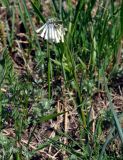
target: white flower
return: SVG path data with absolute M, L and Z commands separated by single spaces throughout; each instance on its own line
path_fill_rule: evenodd
M 40 28 L 36 30 L 37 33 L 41 33 L 40 36 L 45 39 L 51 42 L 60 43 L 60 42 L 64 42 L 64 37 L 66 29 L 64 28 L 61 22 L 62 21 L 58 21 L 52 18 L 53 19 L 50 19 Z

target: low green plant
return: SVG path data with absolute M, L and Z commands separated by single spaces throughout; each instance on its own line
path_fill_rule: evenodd
M 13 1 L 13 5 L 10 0 L 4 0 L 0 2 L 1 6 L 5 6 L 7 11 L 11 16 L 8 20 L 5 16 L 6 44 L 2 49 L 3 58 L 0 62 L 0 70 L 1 74 L 0 81 L 0 127 L 1 131 L 0 135 L 0 153 L 1 159 L 23 159 L 27 160 L 32 158 L 41 150 L 50 145 L 54 146 L 55 150 L 60 150 L 66 154 L 70 160 L 79 159 L 106 159 L 117 159 L 105 151 L 108 146 L 115 138 L 114 133 L 119 134 L 122 144 L 123 142 L 123 135 L 118 116 L 113 108 L 114 108 L 110 94 L 111 92 L 109 86 L 111 78 L 117 70 L 121 64 L 117 61 L 119 46 L 121 44 L 123 33 L 123 0 L 120 4 L 116 4 L 114 1 L 78 0 L 78 4 L 74 5 L 71 0 L 65 0 L 65 7 L 62 0 L 57 1 L 52 0 L 50 6 L 51 13 L 50 17 L 55 17 L 61 20 L 64 26 L 67 30 L 65 37 L 65 42 L 57 44 L 47 42 L 44 40 L 39 38 L 35 32 L 39 25 L 45 23 L 47 19 L 41 12 L 43 4 L 38 0 L 30 0 L 29 7 L 25 0 Z M 72 104 L 77 111 L 78 127 L 78 137 L 75 139 L 68 133 L 57 131 L 57 135 L 53 138 L 47 138 L 43 144 L 39 144 L 35 149 L 30 149 L 31 140 L 33 139 L 36 129 L 46 121 L 53 120 L 59 116 L 64 114 L 67 112 L 56 113 L 56 109 L 53 107 L 56 101 L 54 95 L 64 102 L 64 98 L 71 96 L 70 95 L 69 91 L 73 92 L 72 100 Z M 15 42 L 18 42 L 16 31 L 16 18 L 18 12 L 19 21 L 22 23 L 28 43 L 28 47 L 25 49 L 20 45 L 21 52 L 25 65 L 24 71 L 25 75 L 18 75 L 19 71 L 15 72 L 15 64 L 12 58 L 15 51 L 16 51 Z M 105 92 L 107 98 L 109 102 L 110 110 L 101 113 L 95 122 L 95 130 L 93 134 L 91 129 L 93 122 L 90 121 L 91 118 L 88 107 L 93 106 L 93 96 L 101 91 Z M 112 119 L 108 121 L 112 126 L 108 136 L 104 136 L 103 141 L 101 137 L 104 133 L 102 125 L 105 118 L 107 121 L 108 117 L 104 115 L 109 111 Z M 32 51 L 35 52 L 34 60 L 36 64 L 32 70 L 29 64 L 29 58 Z M 62 77 L 63 82 L 59 85 L 54 87 L 53 84 L 57 77 Z M 12 129 L 13 136 L 7 135 L 3 132 L 7 127 Z M 25 133 L 28 133 L 26 144 L 22 144 L 22 140 Z M 70 142 L 66 145 L 61 141 L 65 136 Z M 56 94 L 60 92 L 62 90 L 62 97 Z M 28 131 L 30 127 L 31 125 L 33 129 Z M 33 21 L 34 16 L 37 21 Z

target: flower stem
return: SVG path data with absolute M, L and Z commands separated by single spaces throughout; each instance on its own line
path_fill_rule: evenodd
M 48 62 L 48 99 L 52 98 L 51 97 L 51 91 L 50 78 L 51 75 L 50 74 L 51 68 L 50 70 L 51 64 L 50 56 L 49 43 L 47 41 L 47 48 Z

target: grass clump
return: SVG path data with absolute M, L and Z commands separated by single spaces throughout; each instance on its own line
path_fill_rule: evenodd
M 36 0 L 28 1 L 22 0 L 18 1 L 4 0 L 0 2 L 0 12 L 1 16 L 0 29 L 0 70 L 1 74 L 0 81 L 0 144 L 0 159 L 7 159 L 29 160 L 38 159 L 68 159 L 72 160 L 77 159 L 106 159 L 122 159 L 123 155 L 122 151 L 123 135 L 122 114 L 123 110 L 122 105 L 122 54 L 123 18 L 123 2 L 116 1 L 86 0 L 73 1 L 69 0 L 63 1 L 59 0 L 43 1 Z M 51 43 L 38 36 L 36 32 L 37 28 L 46 23 L 47 19 L 55 17 L 62 22 L 64 27 L 67 28 L 64 43 Z

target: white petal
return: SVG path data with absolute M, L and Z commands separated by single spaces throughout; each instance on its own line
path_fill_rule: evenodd
M 64 42 L 64 37 L 65 33 L 64 28 L 61 28 L 61 41 Z
M 57 37 L 59 40 L 60 43 L 61 36 L 59 34 L 57 29 Z
M 51 38 L 54 43 L 55 40 L 55 29 L 53 24 L 52 23 L 51 32 Z
M 53 42 L 57 43 L 56 34 L 56 30 L 53 30 L 52 35 L 53 35 L 52 40 Z
M 60 27 L 57 31 L 57 32 L 59 36 L 61 41 L 64 42 L 64 33 L 63 35 L 62 31 Z
M 46 30 L 44 38 L 46 40 L 48 40 L 48 30 Z
M 57 31 L 56 29 L 54 35 L 55 33 L 55 42 L 58 43 L 60 42 L 60 37 L 57 32 Z
M 64 41 L 64 35 L 62 33 L 61 40 L 63 43 Z
M 52 40 L 52 25 L 49 25 L 49 40 Z
M 57 32 L 60 37 L 62 36 L 62 34 L 61 29 L 57 29 Z
M 35 31 L 38 33 L 45 28 L 46 24 L 45 23 L 44 25 Z
M 51 23 L 49 26 L 49 40 L 53 41 L 53 36 L 52 35 L 53 29 L 53 25 Z
M 42 38 L 45 38 L 46 33 L 47 29 L 47 24 L 40 35 Z

